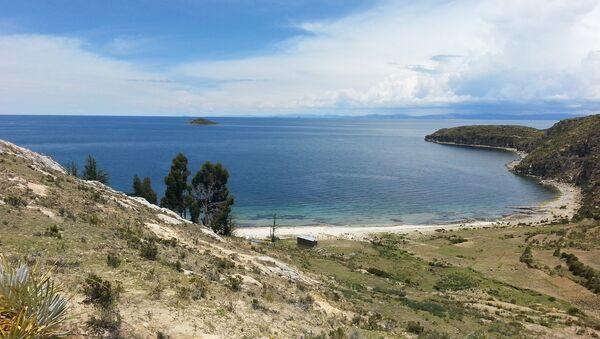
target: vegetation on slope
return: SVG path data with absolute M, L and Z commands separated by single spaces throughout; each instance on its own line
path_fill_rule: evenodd
M 582 188 L 583 192 L 583 205 L 579 213 L 579 217 L 587 217 L 600 218 L 600 115 L 594 115 L 588 117 L 566 120 L 560 122 L 549 128 L 541 138 L 536 141 L 534 146 L 520 164 L 514 168 L 517 173 L 533 175 L 543 178 L 550 178 L 574 184 Z
M 481 145 L 506 148 L 514 148 L 518 150 L 528 150 L 533 142 L 543 136 L 544 132 L 537 129 L 523 126 L 499 125 L 483 125 L 479 126 L 465 126 L 453 128 L 445 128 L 437 131 L 430 135 L 426 136 L 426 140 L 445 143 L 451 143 L 465 145 Z
M 52 272 L 56 280 L 62 281 L 71 300 L 71 320 L 65 324 L 70 334 L 83 337 L 130 337 L 134 338 L 199 337 L 208 334 L 231 338 L 379 338 L 383 337 L 434 338 L 464 337 L 479 338 L 532 337 L 592 337 L 600 335 L 598 296 L 584 287 L 583 280 L 566 269 L 551 269 L 564 261 L 551 255 L 557 247 L 575 254 L 584 265 L 594 266 L 600 250 L 599 227 L 592 223 L 571 226 L 557 225 L 539 227 L 493 228 L 406 236 L 386 234 L 375 236 L 368 242 L 341 240 L 322 240 L 316 249 L 299 249 L 290 239 L 272 243 L 218 237 L 210 229 L 184 221 L 177 214 L 115 191 L 99 183 L 83 181 L 59 171 L 37 165 L 28 158 L 2 151 L 0 142 L 0 251 L 11 260 L 22 258 Z M 531 268 L 519 261 L 525 247 L 530 246 Z
M 600 114 L 586 117 L 564 120 L 559 122 L 547 130 L 536 130 L 528 127 L 518 126 L 467 126 L 440 130 L 426 137 L 426 141 L 445 142 L 467 145 L 480 145 L 515 148 L 529 154 L 513 169 L 516 173 L 536 176 L 545 179 L 553 179 L 574 184 L 580 187 L 583 192 L 583 204 L 578 214 L 579 218 L 600 218 Z

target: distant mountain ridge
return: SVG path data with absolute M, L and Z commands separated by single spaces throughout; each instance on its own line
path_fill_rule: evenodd
M 573 184 L 581 188 L 583 195 L 582 206 L 577 216 L 581 218 L 591 218 L 600 219 L 600 114 L 591 116 L 562 120 L 546 130 L 538 130 L 533 128 L 521 126 L 466 126 L 442 129 L 425 137 L 426 141 L 464 145 L 479 145 L 497 147 L 512 148 L 529 153 L 526 157 L 512 169 L 518 174 L 531 175 L 545 179 L 553 179 Z

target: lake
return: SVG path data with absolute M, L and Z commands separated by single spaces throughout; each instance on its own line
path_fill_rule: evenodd
M 0 138 L 50 156 L 62 164 L 75 160 L 81 169 L 88 154 L 96 158 L 100 167 L 108 171 L 110 187 L 126 192 L 131 191 L 132 175 L 149 176 L 160 197 L 164 191 L 163 177 L 168 173 L 172 158 L 180 151 L 187 156 L 193 174 L 205 160 L 222 163 L 230 170 L 230 189 L 236 199 L 234 210 L 236 222 L 241 226 L 268 225 L 276 213 L 279 225 L 297 225 L 420 224 L 495 218 L 508 214 L 517 206 L 530 206 L 554 198 L 557 192 L 540 185 L 535 180 L 517 176 L 507 171 L 504 165 L 517 157 L 514 153 L 504 151 L 433 144 L 424 141 L 424 136 L 440 128 L 471 124 L 519 124 L 542 128 L 550 127 L 555 121 L 398 120 L 355 118 L 324 119 L 316 118 L 215 118 L 219 125 L 205 126 L 188 125 L 189 117 L 116 117 L 46 116 L 0 116 Z

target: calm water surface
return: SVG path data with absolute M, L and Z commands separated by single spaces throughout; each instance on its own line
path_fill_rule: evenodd
M 440 128 L 468 124 L 522 124 L 542 128 L 550 127 L 552 121 L 502 121 L 319 119 L 273 118 L 217 118 L 218 126 L 194 126 L 187 124 L 189 118 L 155 117 L 69 117 L 47 116 L 0 116 L 0 138 L 48 155 L 63 164 L 74 159 L 81 168 L 88 153 L 96 158 L 100 166 L 110 173 L 110 186 L 126 192 L 131 190 L 131 181 L 134 174 L 151 177 L 159 196 L 164 192 L 163 178 L 168 172 L 172 158 L 180 151 L 188 156 L 191 169 L 194 173 L 204 161 L 222 162 L 230 171 L 230 188 L 236 198 L 235 215 L 239 225 L 267 225 L 275 212 L 282 225 L 426 223 L 498 217 L 510 213 L 512 207 L 537 204 L 555 197 L 556 193 L 529 179 L 513 175 L 503 165 L 516 158 L 514 154 L 501 151 L 440 145 L 424 142 L 424 136 Z

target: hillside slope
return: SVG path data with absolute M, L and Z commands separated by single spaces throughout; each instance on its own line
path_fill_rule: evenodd
M 545 179 L 553 179 L 576 185 L 582 189 L 583 197 L 582 207 L 578 213 L 578 217 L 600 218 L 600 114 L 586 117 L 563 120 L 546 130 L 538 130 L 521 126 L 468 126 L 445 129 L 440 130 L 425 137 L 427 141 L 465 145 L 483 145 L 487 146 L 515 148 L 520 151 L 527 152 L 527 156 L 517 165 L 513 169 L 516 173 L 536 176 Z
M 532 143 L 544 135 L 544 132 L 533 128 L 522 126 L 500 125 L 481 125 L 479 126 L 465 126 L 441 129 L 424 138 L 428 141 L 433 141 L 441 143 L 447 143 L 465 145 L 483 145 L 492 147 L 513 148 L 521 151 L 525 151 L 529 149 Z
M 559 338 L 600 336 L 599 305 L 600 297 L 560 265 L 559 259 L 552 257 L 553 245 L 564 243 L 586 263 L 597 263 L 600 234 L 597 225 L 572 226 L 569 232 L 563 232 L 563 226 L 509 228 L 498 225 L 488 229 L 455 231 L 417 232 L 409 236 L 388 234 L 373 235 L 369 241 L 320 240 L 317 249 L 298 248 L 292 239 L 273 243 L 218 237 L 205 227 L 187 222 L 172 212 L 125 195 L 97 182 L 84 181 L 66 174 L 60 166 L 48 158 L 0 140 L 0 254 L 14 263 L 20 259 L 51 273 L 55 280 L 61 282 L 70 300 L 69 338 L 142 338 L 441 338 L 462 337 L 485 338 L 528 337 Z M 533 258 L 526 265 L 521 259 L 524 245 L 534 247 Z M 108 295 L 116 305 L 99 310 L 97 300 Z M 91 273 L 101 278 L 100 284 L 89 284 L 95 281 Z
M 207 228 L 184 220 L 173 212 L 150 204 L 143 199 L 130 197 L 97 182 L 81 180 L 67 175 L 60 165 L 48 158 L 0 140 L 0 253 L 13 261 L 20 258 L 51 271 L 73 297 L 70 314 L 75 317 L 68 328 L 80 338 L 94 335 L 85 321 L 95 314 L 93 305 L 85 301 L 81 286 L 89 273 L 97 274 L 122 289 L 118 310 L 122 324 L 121 335 L 125 337 L 154 338 L 159 331 L 175 338 L 203 337 L 212 334 L 230 338 L 270 336 L 289 337 L 301 333 L 330 329 L 329 316 L 316 305 L 309 310 L 296 305 L 312 294 L 319 295 L 316 281 L 283 262 L 250 249 L 250 245 L 222 239 Z M 270 314 L 268 324 L 264 319 L 265 314 L 254 309 L 259 304 L 277 304 L 277 313 Z M 298 290 L 296 283 L 316 287 Z

